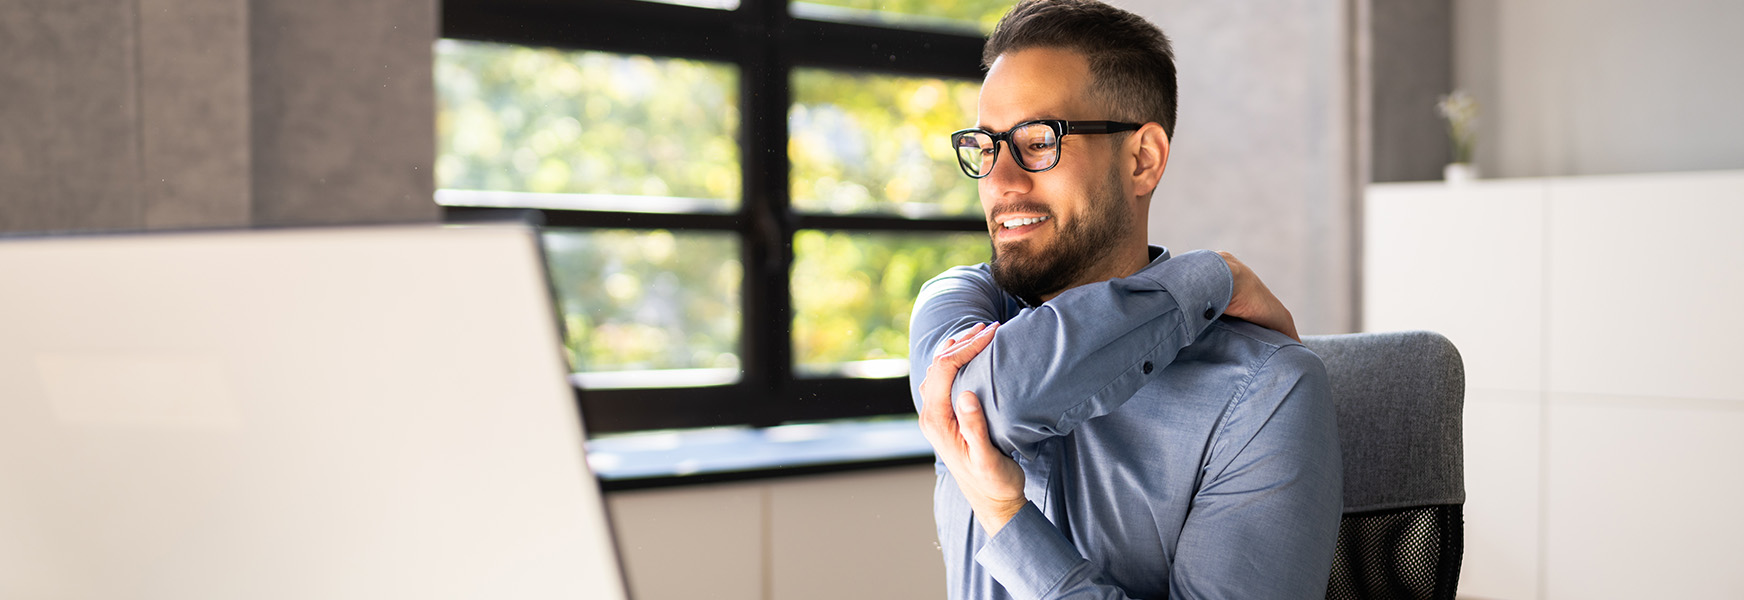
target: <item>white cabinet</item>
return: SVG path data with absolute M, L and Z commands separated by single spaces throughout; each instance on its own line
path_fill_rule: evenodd
M 1488 181 L 1466 185 L 1382 184 L 1368 188 L 1364 232 L 1364 330 L 1430 329 L 1441 332 L 1460 348 L 1468 370 L 1465 424 L 1466 548 L 1460 595 L 1484 598 L 1743 598 L 1744 512 L 1735 508 L 1744 493 L 1744 336 L 1744 171 Z
M 647 600 L 711 598 L 755 600 L 941 598 L 945 595 L 944 566 L 933 523 L 932 496 L 935 478 L 931 464 L 790 478 L 611 493 L 606 497 L 634 599 Z
M 758 483 L 691 486 L 607 494 L 607 505 L 632 598 L 647 600 L 691 598 L 713 598 L 723 600 L 763 600 L 766 596 L 765 587 L 767 485 Z

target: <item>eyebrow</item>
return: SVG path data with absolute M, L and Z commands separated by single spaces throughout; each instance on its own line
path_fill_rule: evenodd
M 1062 117 L 1044 113 L 1043 115 L 1026 117 L 1019 120 L 1014 123 L 1013 127 L 1020 124 L 1043 120 L 1069 120 Z M 981 123 L 977 123 L 977 128 L 989 131 L 995 130 Z

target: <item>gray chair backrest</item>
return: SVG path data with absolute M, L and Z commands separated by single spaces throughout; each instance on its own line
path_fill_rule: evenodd
M 1462 507 L 1464 500 L 1461 416 L 1464 396 L 1463 363 L 1456 348 L 1444 337 L 1431 331 L 1309 336 L 1303 342 L 1325 362 L 1337 411 L 1343 463 L 1344 517 L 1327 598 L 1453 598 L 1463 549 Z

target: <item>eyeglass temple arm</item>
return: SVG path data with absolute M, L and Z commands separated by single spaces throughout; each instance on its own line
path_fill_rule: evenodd
M 1111 121 L 1068 121 L 1066 133 L 1093 134 L 1113 133 L 1141 129 L 1143 124 Z

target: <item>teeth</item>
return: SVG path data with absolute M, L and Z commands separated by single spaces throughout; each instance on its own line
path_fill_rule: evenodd
M 1003 227 L 1010 229 L 1029 225 L 1047 220 L 1050 217 L 1040 217 L 1016 219 L 1009 220 L 1002 223 Z

